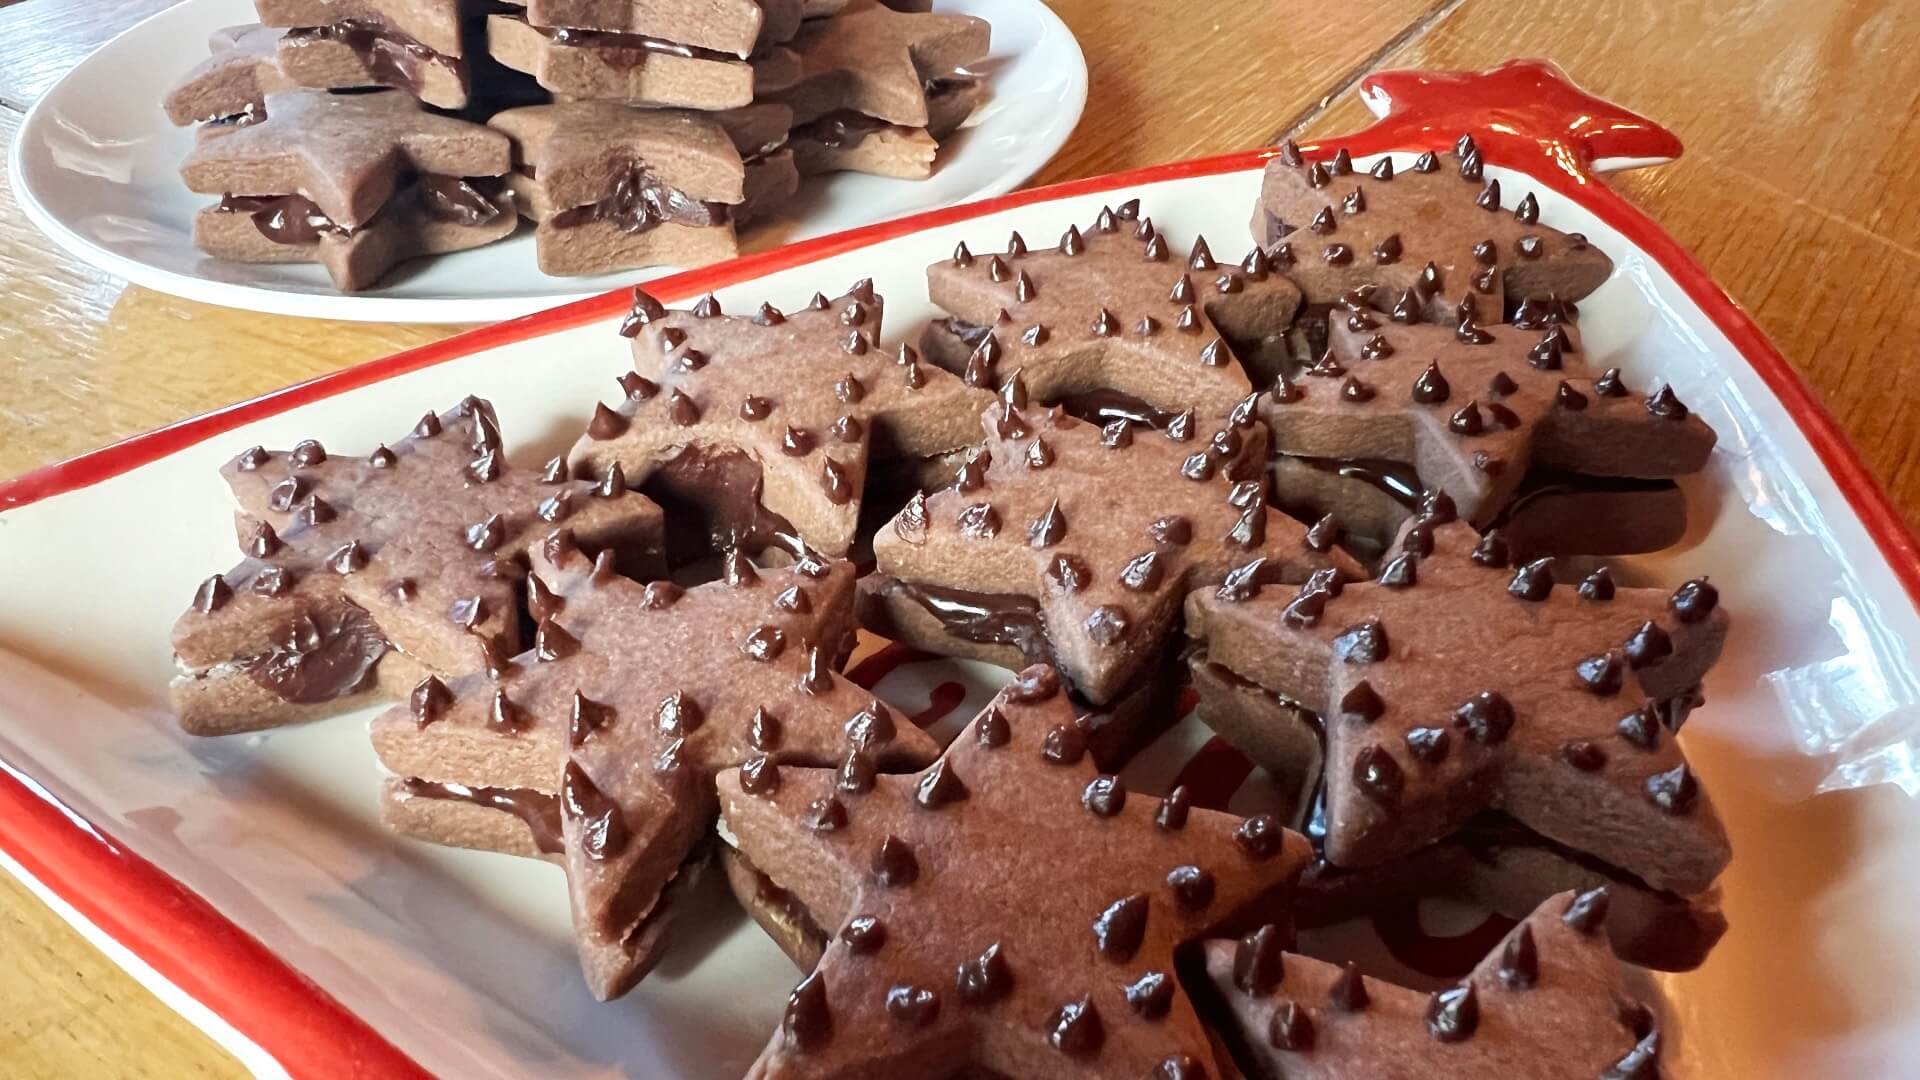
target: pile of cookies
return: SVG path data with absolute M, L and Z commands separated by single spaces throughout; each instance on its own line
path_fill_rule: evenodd
M 1676 738 L 1724 644 L 1729 619 L 1709 581 L 1633 587 L 1596 559 L 1669 544 L 1687 516 L 1675 478 L 1702 468 L 1714 435 L 1667 387 L 1633 389 L 1586 356 L 1577 305 L 1612 269 L 1585 238 L 1544 225 L 1534 196 L 1510 199 L 1467 138 L 1450 153 L 1382 161 L 1360 174 L 1346 153 L 1310 162 L 1289 144 L 1268 166 L 1246 257 L 1223 262 L 1202 239 L 1177 242 L 1128 201 L 1042 245 L 1013 233 L 997 251 L 963 244 L 927 268 L 929 293 L 949 313 L 908 343 L 887 343 L 884 299 L 869 280 L 793 311 L 724 312 L 715 297 L 672 311 L 636 289 L 617 401 L 594 404 L 572 451 L 534 467 L 509 461 L 492 406 L 471 398 L 363 455 L 337 456 L 317 442 L 240 454 L 224 470 L 240 506 L 242 561 L 205 582 L 174 632 L 179 717 L 196 734 L 243 731 L 390 702 L 372 724 L 390 826 L 424 840 L 550 860 L 566 868 L 582 972 L 598 997 L 624 994 L 659 960 L 700 878 L 716 872 L 803 974 L 751 1076 L 1658 1076 L 1657 1018 L 1629 995 L 1619 960 L 1674 971 L 1697 966 L 1725 930 L 1713 884 L 1731 857 L 1726 834 Z M 1475 901 L 1516 921 L 1493 952 L 1455 981 L 1419 991 L 1367 975 L 1345 957 L 1293 955 L 1293 931 L 1436 896 Z M 927 652 L 990 661 L 1015 674 L 948 745 L 838 673 L 858 626 Z M 1122 771 L 1190 689 L 1205 723 L 1270 773 L 1288 808 L 1243 819 L 1179 784 L 1134 791 Z
M 513 6 L 458 0 L 255 0 L 260 23 L 215 32 L 207 58 L 170 91 L 163 105 L 175 125 L 200 124 L 181 174 L 189 189 L 220 198 L 195 217 L 194 242 L 216 258 L 248 262 L 318 262 L 343 292 L 369 288 L 407 259 L 487 245 L 514 232 L 521 216 L 533 222 L 538 267 L 551 275 L 583 275 L 658 265 L 694 266 L 734 256 L 740 227 L 779 212 L 807 176 L 842 170 L 917 180 L 931 175 L 939 144 L 962 125 L 985 95 L 976 67 L 988 54 L 989 24 L 978 18 L 929 11 L 911 0 L 532 0 Z

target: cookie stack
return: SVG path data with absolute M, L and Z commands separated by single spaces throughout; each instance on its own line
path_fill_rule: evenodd
M 166 111 L 175 124 L 203 123 L 201 143 L 183 170 L 190 188 L 223 197 L 196 221 L 195 242 L 214 256 L 250 262 L 322 262 L 342 291 L 367 288 L 403 259 L 486 244 L 512 232 L 519 214 L 533 221 L 537 264 L 549 275 L 581 275 L 657 265 L 699 265 L 735 255 L 739 227 L 776 211 L 796 193 L 802 175 L 847 169 L 906 179 L 930 176 L 939 142 L 964 122 L 983 96 L 981 82 L 965 69 L 986 56 L 989 30 L 979 18 L 893 10 L 875 0 L 680 0 L 531 0 L 510 10 L 479 11 L 461 0 L 257 0 L 260 23 L 216 32 L 207 59 L 167 96 Z M 456 140 L 489 152 L 466 155 L 451 174 L 446 159 L 415 160 L 421 140 Z M 275 116 L 277 110 L 299 116 L 212 153 L 206 148 L 235 129 Z M 337 107 L 329 98 L 384 89 L 393 101 Z M 455 199 L 440 198 L 441 176 L 457 176 L 465 186 Z M 355 189 L 353 212 L 318 189 Z M 296 131 L 326 115 L 324 139 Z M 368 178 L 381 171 L 402 179 L 395 185 Z M 458 120 L 421 108 L 459 111 Z
M 1701 467 L 1714 437 L 1667 387 L 1635 397 L 1617 372 L 1586 368 L 1576 304 L 1610 274 L 1604 254 L 1542 224 L 1531 196 L 1505 208 L 1469 140 L 1453 154 L 1376 164 L 1361 181 L 1347 155 L 1309 164 L 1290 146 L 1270 166 L 1247 256 L 1223 262 L 1202 237 L 1177 243 L 1130 200 L 1040 246 L 1015 233 L 992 255 L 963 245 L 928 268 L 929 293 L 949 312 L 910 344 L 884 344 L 885 300 L 869 280 L 801 308 L 727 314 L 713 296 L 676 311 L 635 290 L 617 401 L 595 403 L 568 455 L 515 469 L 488 404 L 472 398 L 360 457 L 305 442 L 284 453 L 249 449 L 225 469 L 241 508 L 243 558 L 203 584 L 175 630 L 180 720 L 195 733 L 247 730 L 375 703 L 385 820 L 402 834 L 564 865 L 583 976 L 602 999 L 629 991 L 671 946 L 701 879 L 715 873 L 803 973 L 750 1076 L 1037 1076 L 1658 1076 L 1659 1022 L 1628 993 L 1618 960 L 1674 971 L 1699 965 L 1725 930 L 1714 887 L 1730 856 L 1727 834 L 1676 736 L 1722 652 L 1730 620 L 1711 582 L 1633 588 L 1589 553 L 1657 544 L 1673 502 L 1615 502 L 1616 477 L 1662 483 Z M 1291 929 L 1379 914 L 1432 896 L 1474 901 L 1514 921 L 1490 954 L 1429 993 L 1374 979 L 1337 954 L 1299 956 Z M 858 626 L 924 651 L 1007 667 L 1007 685 L 947 743 L 836 671 Z M 1275 813 L 1225 813 L 1226 792 L 1128 764 L 1174 717 L 1173 694 L 1191 690 L 1201 719 L 1274 780 Z M 648 116 L 649 153 L 686 144 L 685 112 L 579 101 L 498 116 L 534 167 L 512 190 L 556 219 L 580 206 L 550 145 L 592 138 L 554 120 L 561 108 L 610 127 Z M 1541 468 L 1558 469 L 1564 517 L 1520 513 Z M 1308 458 L 1397 477 L 1404 514 L 1378 513 L 1370 481 Z M 1590 528 L 1594 512 L 1635 515 L 1626 527 Z

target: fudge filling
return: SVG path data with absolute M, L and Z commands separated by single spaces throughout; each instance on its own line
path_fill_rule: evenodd
M 636 161 L 629 161 L 616 168 L 609 194 L 595 202 L 579 205 L 555 214 L 549 221 L 556 228 L 570 228 L 598 222 L 610 222 L 627 234 L 643 233 L 665 223 L 694 227 L 720 226 L 731 222 L 731 210 L 726 204 L 699 200 L 666 184 L 646 166 Z
M 1036 600 L 1025 595 L 986 593 L 908 582 L 885 576 L 877 585 L 884 594 L 905 597 L 918 605 L 937 620 L 945 632 L 960 639 L 981 644 L 1012 646 L 1020 650 L 1028 663 L 1052 663 L 1052 652 Z
M 830 148 L 850 147 L 859 144 L 875 132 L 896 126 L 885 120 L 852 110 L 842 110 L 830 112 L 792 129 L 791 138 L 798 140 L 808 140 Z
M 348 238 L 356 231 L 337 224 L 313 201 L 300 194 L 270 195 L 240 195 L 227 193 L 215 209 L 221 213 L 247 213 L 260 233 L 275 243 L 291 245 L 313 244 L 326 237 Z M 421 208 L 433 219 L 461 226 L 476 226 L 495 220 L 503 211 L 502 190 L 498 178 L 423 174 L 413 181 Z
M 336 610 L 304 611 L 283 623 L 272 636 L 275 645 L 266 652 L 236 659 L 235 663 L 257 685 L 285 701 L 304 704 L 323 702 L 357 693 L 372 685 L 374 668 L 390 645 L 366 611 L 348 603 Z
M 1667 479 L 1595 476 L 1546 467 L 1537 467 L 1530 470 L 1515 493 L 1489 528 L 1509 523 L 1529 502 L 1555 495 L 1582 493 L 1625 493 L 1665 491 L 1674 487 L 1674 482 Z M 1408 463 L 1376 458 L 1328 458 L 1299 455 L 1285 455 L 1293 460 L 1320 471 L 1359 481 L 1385 494 L 1408 509 L 1418 510 L 1425 489 L 1415 469 Z
M 477 786 L 428 781 L 415 777 L 402 779 L 402 789 L 409 797 L 467 803 L 512 814 L 524 822 L 532 834 L 537 849 L 546 854 L 559 854 L 563 849 L 563 834 L 558 796 L 532 789 Z
M 596 50 L 600 59 L 614 66 L 631 67 L 644 63 L 648 55 L 669 55 L 684 58 L 718 62 L 739 63 L 741 57 L 710 49 L 688 45 L 637 33 L 562 27 L 534 27 L 555 44 Z M 527 22 L 525 15 L 515 15 L 513 21 Z
M 374 22 L 349 19 L 327 25 L 289 30 L 281 39 L 282 48 L 298 48 L 320 42 L 332 42 L 345 45 L 361 59 L 373 79 L 381 85 L 403 89 L 417 94 L 423 87 L 423 74 L 429 65 L 438 65 L 465 87 L 467 78 L 459 62 L 434 50 L 408 35 Z

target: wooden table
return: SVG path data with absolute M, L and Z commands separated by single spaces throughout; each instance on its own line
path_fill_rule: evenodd
M 1920 332 L 1920 51 L 1920 5 L 1904 0 L 1834 0 L 1737 6 L 1652 0 L 1397 0 L 1324 5 L 1226 0 L 1114 4 L 1109 0 L 1056 0 L 1054 6 L 1078 34 L 1091 68 L 1091 102 L 1077 133 L 1037 182 L 1046 182 L 1362 126 L 1368 117 L 1349 91 L 1364 73 L 1384 66 L 1486 67 L 1515 55 L 1550 55 L 1586 86 L 1671 126 L 1688 144 L 1681 162 L 1616 181 L 1703 259 L 1817 389 L 1911 522 L 1920 517 L 1920 367 L 1910 360 Z M 0 186 L 0 476 L 7 476 L 191 413 L 454 332 L 454 328 L 345 324 L 241 314 L 133 288 L 61 255 L 27 223 L 9 186 Z M 0 1058 L 9 1077 L 243 1075 L 240 1066 L 106 961 L 13 881 L 0 876 Z M 0 0 L 0 138 L 13 140 L 25 109 L 88 50 L 169 0 Z

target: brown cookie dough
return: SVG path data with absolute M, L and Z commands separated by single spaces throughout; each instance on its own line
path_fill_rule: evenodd
M 1470 136 L 1463 136 L 1452 155 L 1423 154 L 1409 167 L 1386 158 L 1366 173 L 1357 173 L 1344 149 L 1329 163 L 1306 162 L 1290 141 L 1267 165 L 1251 228 L 1279 268 L 1301 286 L 1308 304 L 1324 309 L 1352 290 L 1372 286 L 1371 299 L 1383 311 L 1398 307 L 1447 325 L 1457 324 L 1460 302 L 1480 303 L 1482 320 L 1496 322 L 1523 299 L 1581 299 L 1598 287 L 1611 274 L 1612 261 L 1578 234 L 1564 233 L 1540 222 L 1537 200 L 1531 193 L 1503 192 L 1498 181 L 1485 176 L 1480 154 Z
M 510 180 L 525 214 L 536 221 L 536 250 L 541 271 L 558 275 L 590 274 L 649 265 L 703 265 L 735 254 L 734 208 L 746 201 L 746 157 L 780 142 L 766 127 L 770 118 L 777 127 L 785 112 L 777 107 L 754 106 L 726 116 L 682 110 L 641 109 L 615 102 L 576 101 L 505 110 L 489 120 L 489 126 L 511 138 L 514 168 Z
M 1018 644 L 1029 661 L 1057 664 L 1075 690 L 1095 705 L 1113 701 L 1156 662 L 1179 617 L 1179 600 L 1187 588 L 1218 581 L 1235 565 L 1257 563 L 1245 576 L 1298 580 L 1317 569 L 1338 566 L 1357 573 L 1357 565 L 1322 536 L 1264 505 L 1264 431 L 1242 411 L 1216 429 L 1200 427 L 1190 415 L 1157 432 L 1118 421 L 1103 429 L 1055 410 L 1028 409 L 1018 378 L 981 418 L 987 439 L 950 489 L 915 499 L 873 540 L 880 578 L 872 586 L 893 630 L 911 633 L 926 624 L 911 611 L 918 605 L 948 634 L 995 645 Z M 941 647 L 906 635 L 909 644 Z
M 182 166 L 182 176 L 191 191 L 222 195 L 222 201 L 196 216 L 195 241 L 215 257 L 272 262 L 322 262 L 343 291 L 369 287 L 394 263 L 416 255 L 469 248 L 498 240 L 514 229 L 513 201 L 496 180 L 511 166 L 507 138 L 480 125 L 427 112 L 410 96 L 392 91 L 348 96 L 300 90 L 266 94 L 264 118 L 244 125 L 207 127 Z
M 490 55 L 509 68 L 533 76 L 540 85 L 557 94 L 580 99 L 617 101 L 637 105 L 717 110 L 743 107 L 753 102 L 757 88 L 763 91 L 781 88 L 799 77 L 799 61 L 790 51 L 775 47 L 749 61 L 730 54 L 638 34 L 535 26 L 519 14 L 493 14 L 486 20 Z
M 1538 496 L 1550 488 L 1672 491 L 1670 483 L 1620 483 L 1669 480 L 1705 468 L 1716 434 L 1666 386 L 1643 396 L 1630 392 L 1617 368 L 1595 373 L 1587 364 L 1576 327 L 1527 306 L 1515 323 L 1482 326 L 1469 320 L 1452 329 L 1398 320 L 1356 303 L 1331 318 L 1327 354 L 1298 379 L 1280 378 L 1259 400 L 1277 455 L 1316 459 L 1406 501 L 1414 492 L 1445 491 L 1465 518 L 1483 529 L 1497 523 L 1524 490 Z M 1642 530 L 1615 529 L 1623 541 L 1662 539 L 1684 530 L 1684 516 L 1656 518 Z M 1547 550 L 1584 550 L 1576 521 L 1565 546 L 1547 544 Z M 1365 518 L 1392 521 L 1394 514 L 1362 512 Z M 1534 469 L 1552 474 L 1528 486 Z
M 1055 247 L 1032 249 L 1016 231 L 1008 240 L 1006 254 L 976 254 L 963 245 L 927 270 L 930 297 L 954 317 L 949 324 L 936 323 L 926 340 L 928 355 L 956 370 L 980 369 L 997 384 L 1018 370 L 1034 400 L 1101 423 L 1122 416 L 1160 426 L 1189 408 L 1208 421 L 1224 419 L 1253 389 L 1235 356 L 1235 346 L 1283 332 L 1299 306 L 1300 291 L 1282 277 L 1269 272 L 1258 248 L 1239 266 L 1216 263 L 1204 238 L 1197 239 L 1185 259 L 1171 253 L 1171 243 L 1131 199 L 1116 210 L 1104 209 L 1085 231 L 1070 226 Z
M 1448 836 L 1479 814 L 1497 810 L 1570 849 L 1623 869 L 1655 889 L 1690 895 L 1707 891 L 1730 857 L 1725 832 L 1675 740 L 1662 727 L 1664 703 L 1690 693 L 1719 655 L 1728 622 L 1712 586 L 1697 579 L 1671 593 L 1616 587 L 1604 569 L 1579 582 L 1555 582 L 1551 559 L 1510 567 L 1499 533 L 1483 538 L 1448 517 L 1442 500 L 1404 534 L 1377 581 L 1344 584 L 1329 574 L 1296 591 L 1267 587 L 1197 590 L 1187 597 L 1187 625 L 1214 663 L 1324 718 L 1326 858 L 1343 869 L 1381 864 Z M 1272 740 L 1257 730 L 1235 732 L 1236 741 L 1256 762 L 1282 770 L 1301 767 L 1282 755 L 1299 737 Z
M 746 0 L 528 0 L 524 5 L 527 21 L 537 27 L 557 27 L 638 35 L 745 58 L 761 48 L 790 40 L 800 27 L 802 16 L 830 13 L 838 0 Z
M 423 669 L 451 676 L 499 664 L 521 648 L 517 593 L 528 545 L 561 520 L 637 570 L 659 570 L 660 516 L 657 507 L 621 485 L 570 480 L 557 459 L 546 470 L 517 468 L 508 462 L 490 404 L 471 397 L 451 412 L 425 416 L 411 434 L 364 457 L 337 457 L 310 439 L 283 453 L 250 448 L 222 468 L 240 508 L 236 531 L 246 558 L 230 572 L 207 579 L 173 629 L 173 647 L 182 673 L 172 691 L 181 726 L 194 734 L 222 734 L 328 715 L 392 692 Z
M 1365 976 L 1350 964 L 1343 967 L 1283 952 L 1284 932 L 1269 926 L 1237 941 L 1208 941 L 1205 968 L 1236 1022 L 1249 1057 L 1272 1075 L 1305 1080 L 1444 1080 L 1509 1076 L 1556 1080 L 1656 1080 L 1660 1041 L 1652 1012 L 1629 996 L 1622 970 L 1609 949 L 1601 918 L 1610 900 L 1605 890 L 1554 895 L 1528 916 L 1459 984 L 1426 994 Z
M 1055 672 L 1036 666 L 1020 673 L 932 766 L 916 775 L 846 778 L 829 770 L 754 765 L 720 774 L 721 835 L 833 937 L 815 969 L 793 990 L 781 1025 L 748 1075 L 756 1077 L 949 1076 L 973 1067 L 1001 1076 L 1230 1076 L 1174 972 L 1175 949 L 1289 884 L 1306 852 L 1304 842 L 1269 818 L 1240 818 L 1190 807 L 1181 789 L 1160 800 L 1129 792 L 1117 777 L 1099 774 L 1073 735 L 1072 712 Z
M 885 354 L 878 344 L 884 303 L 864 280 L 834 302 L 818 296 L 806 309 L 787 315 L 765 305 L 753 316 L 725 316 L 711 296 L 688 311 L 668 311 L 637 289 L 633 313 L 624 331 L 634 338 L 634 372 L 622 379 L 627 398 L 617 409 L 601 408 L 571 454 L 576 469 L 596 473 L 617 462 L 631 483 L 654 485 L 707 509 L 715 541 L 760 550 L 784 535 L 797 536 L 830 555 L 845 554 L 853 545 L 870 457 L 918 459 L 966 446 L 979 436 L 977 416 L 992 395 L 941 370 L 918 364 L 910 349 Z
M 388 820 L 436 841 L 525 848 L 508 834 L 532 840 L 535 851 L 555 855 L 567 870 L 580 958 L 589 986 L 603 1000 L 624 993 L 647 972 L 669 942 L 675 892 L 689 870 L 706 864 L 714 812 L 713 773 L 742 762 L 842 765 L 854 773 L 926 764 L 938 751 L 930 738 L 830 669 L 848 621 L 853 568 L 805 553 L 788 569 L 757 569 L 737 554 L 729 557 L 723 579 L 683 591 L 663 581 L 642 585 L 581 550 L 570 531 L 560 530 L 536 546 L 528 606 L 538 627 L 532 648 L 490 674 L 420 684 L 408 702 L 374 720 L 371 736 L 382 762 L 401 779 L 404 802 L 388 802 Z M 495 796 L 502 791 L 554 799 L 557 812 L 500 806 Z M 435 811 L 435 802 L 465 804 L 476 809 Z M 483 826 L 476 813 L 496 815 Z

